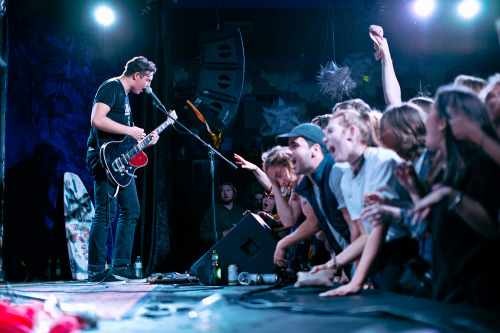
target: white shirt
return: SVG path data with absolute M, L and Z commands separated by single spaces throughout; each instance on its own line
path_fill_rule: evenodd
M 361 213 L 364 207 L 363 193 L 377 191 L 382 193 L 388 200 L 396 200 L 400 199 L 403 189 L 400 185 L 394 173 L 397 165 L 404 161 L 394 151 L 379 147 L 368 147 L 365 154 L 365 161 L 358 174 L 355 177 L 350 167 L 344 174 L 341 181 L 341 189 L 344 196 L 345 203 L 352 220 L 356 220 L 361 218 Z M 408 235 L 407 230 L 398 223 L 395 222 L 390 225 L 385 242 Z M 368 222 L 362 221 L 368 233 L 372 230 Z

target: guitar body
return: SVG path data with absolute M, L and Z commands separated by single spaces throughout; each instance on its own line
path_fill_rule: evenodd
M 129 136 L 127 136 L 121 141 L 112 141 L 105 144 L 100 148 L 101 160 L 109 176 L 115 184 L 121 187 L 125 187 L 130 184 L 133 177 L 135 177 L 134 173 L 137 169 L 146 165 L 148 161 L 146 154 L 142 151 L 140 151 L 134 155 L 128 156 L 129 152 L 137 145 L 137 141 Z
M 158 127 L 150 134 L 140 142 L 127 135 L 122 141 L 111 141 L 101 146 L 100 151 L 100 160 L 107 173 L 108 177 L 117 187 L 114 196 L 118 194 L 119 187 L 125 187 L 129 185 L 132 179 L 136 177 L 134 174 L 135 170 L 146 165 L 148 161 L 146 154 L 142 151 L 152 140 L 152 133 L 159 134 L 177 119 L 176 111 L 169 111 L 169 118 Z

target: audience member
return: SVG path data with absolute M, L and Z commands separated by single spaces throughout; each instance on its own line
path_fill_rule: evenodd
M 429 213 L 430 229 L 433 239 L 433 295 L 435 299 L 455 303 L 464 303 L 474 306 L 499 309 L 500 288 L 498 282 L 500 278 L 500 261 L 491 259 L 493 255 L 500 252 L 498 217 L 500 209 L 500 168 L 486 154 L 471 143 L 454 137 L 449 125 L 450 121 L 454 116 L 450 106 L 464 113 L 491 137 L 496 137 L 489 121 L 487 112 L 484 106 L 474 93 L 468 90 L 446 86 L 440 88 L 437 92 L 432 110 L 426 122 L 426 144 L 428 148 L 442 152 L 446 162 L 446 166 L 441 183 L 436 184 L 433 190 L 425 197 L 415 204 L 414 211 L 424 217 Z
M 452 130 L 455 137 L 460 140 L 468 140 L 486 152 L 498 164 L 500 164 L 500 143 L 498 139 L 500 132 L 500 74 L 495 74 L 489 80 L 489 84 L 480 92 L 479 96 L 483 101 L 485 105 L 496 132 L 495 136 L 488 135 L 477 123 L 469 118 L 465 113 L 450 106 L 454 116 L 449 121 Z
M 203 245 L 205 248 L 210 247 L 216 242 L 216 238 L 214 228 L 215 227 L 217 235 L 217 240 L 219 240 L 227 234 L 243 217 L 244 209 L 235 203 L 237 192 L 233 184 L 224 181 L 218 188 L 219 198 L 221 202 L 215 204 L 215 224 L 214 221 L 214 214 L 211 206 L 204 215 L 200 227 L 200 234 Z
M 329 268 L 337 269 L 359 258 L 360 262 L 355 271 L 354 276 L 350 283 L 322 294 L 324 296 L 349 295 L 360 291 L 371 270 L 376 272 L 374 283 L 383 290 L 395 290 L 398 279 L 404 268 L 404 263 L 411 257 L 415 257 L 419 251 L 417 243 L 409 239 L 407 231 L 396 221 L 390 221 L 386 226 L 381 223 L 370 226 L 372 220 L 382 221 L 386 219 L 392 219 L 392 215 L 381 210 L 379 203 L 371 198 L 373 192 L 381 193 L 385 202 L 400 204 L 406 194 L 398 183 L 394 173 L 397 164 L 401 163 L 401 159 L 394 151 L 374 146 L 379 144 L 374 128 L 372 116 L 368 113 L 363 113 L 353 110 L 338 111 L 330 121 L 325 139 L 325 143 L 337 162 L 349 162 L 350 168 L 345 173 L 341 181 L 341 187 L 351 219 L 367 231 L 335 258 L 325 264 L 314 267 L 313 272 Z M 377 261 L 374 260 L 378 253 Z
M 327 153 L 326 148 L 323 142 L 324 134 L 319 126 L 306 122 L 295 127 L 288 133 L 277 136 L 276 140 L 279 145 L 288 145 L 290 157 L 295 174 L 304 176 L 294 190 L 303 197 L 313 209 L 324 237 L 333 253 L 339 254 L 354 240 L 362 234 L 359 226 L 353 223 L 350 218 L 344 203 L 344 199 L 339 184 L 347 165 L 336 164 L 331 155 Z

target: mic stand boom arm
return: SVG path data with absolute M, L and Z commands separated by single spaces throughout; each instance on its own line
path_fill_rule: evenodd
M 235 169 L 239 169 L 237 166 L 222 155 L 209 144 L 204 141 L 196 134 L 190 130 L 176 119 L 170 115 L 164 106 L 160 103 L 153 101 L 153 105 L 164 113 L 187 132 L 193 136 L 205 146 L 208 150 L 208 154 L 210 158 L 210 168 L 212 188 L 212 206 L 211 204 L 213 214 L 214 234 L 214 239 L 216 244 L 218 242 L 218 238 L 216 226 L 215 205 L 215 177 L 214 154 L 218 155 L 222 159 Z

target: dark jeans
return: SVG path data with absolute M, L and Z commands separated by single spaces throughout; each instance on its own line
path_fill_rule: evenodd
M 412 259 L 418 257 L 419 246 L 417 241 L 408 237 L 403 237 L 383 244 L 382 248 L 373 265 L 371 272 L 376 287 L 381 290 L 395 292 L 400 292 L 400 288 L 398 282 L 405 269 L 407 263 Z
M 126 188 L 120 188 L 117 197 L 113 197 L 116 188 L 112 184 L 108 184 L 107 180 L 98 180 L 94 179 L 95 213 L 90 230 L 89 241 L 89 251 L 88 268 L 89 272 L 100 272 L 104 271 L 107 257 L 106 252 L 107 231 L 116 214 L 117 204 L 118 202 L 120 209 L 114 242 L 112 265 L 130 265 L 133 245 L 135 228 L 140 214 L 140 207 L 135 183 L 134 179 Z

